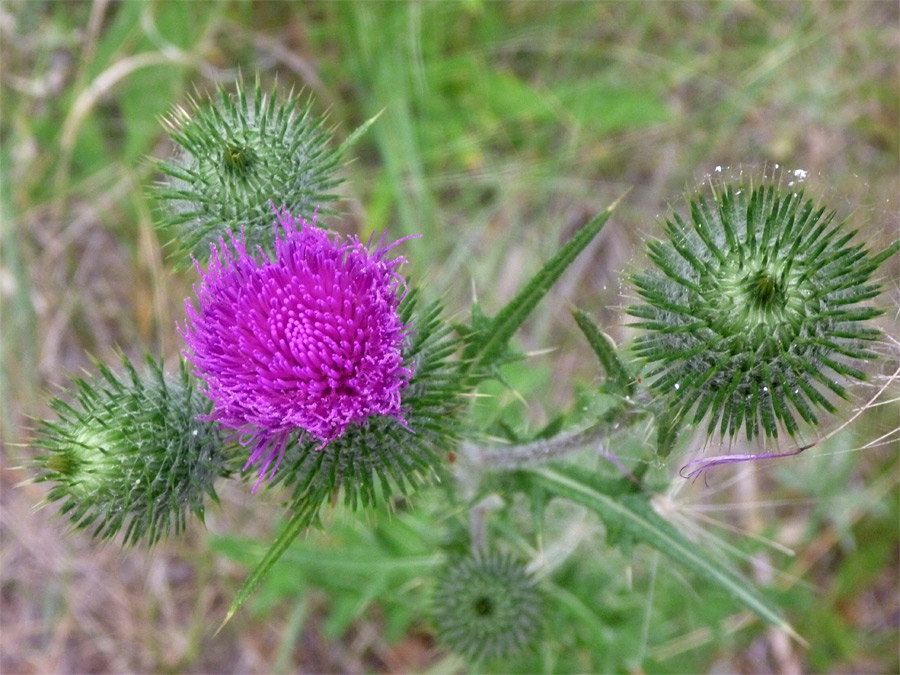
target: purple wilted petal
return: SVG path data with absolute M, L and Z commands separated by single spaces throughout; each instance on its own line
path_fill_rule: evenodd
M 795 456 L 806 450 L 810 446 L 804 446 L 794 450 L 781 452 L 774 452 L 754 454 L 721 455 L 693 460 L 684 465 L 679 472 L 682 477 L 688 479 L 695 479 L 716 467 L 729 464 L 736 464 L 769 459 L 774 459 Z
M 321 448 L 342 435 L 351 424 L 363 424 L 373 415 L 393 416 L 405 427 L 400 396 L 413 374 L 402 353 L 408 330 L 396 311 L 405 291 L 405 281 L 396 270 L 404 258 L 387 259 L 387 254 L 398 242 L 385 246 L 383 237 L 373 251 L 353 236 L 344 240 L 312 225 L 276 209 L 279 227 L 276 231 L 275 259 L 270 261 L 260 249 L 255 256 L 247 251 L 244 238 L 231 234 L 230 246 L 223 240 L 212 246 L 208 267 L 195 291 L 200 306 L 186 299 L 187 322 L 181 332 L 190 349 L 185 354 L 195 367 L 195 373 L 205 381 L 214 406 L 210 417 L 241 435 L 242 443 L 252 447 L 248 464 L 261 462 L 260 481 L 271 465 L 273 474 L 284 453 L 288 435 L 297 431 L 321 441 Z

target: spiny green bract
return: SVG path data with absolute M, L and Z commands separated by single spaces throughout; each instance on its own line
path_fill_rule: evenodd
M 702 194 L 691 200 L 688 223 L 676 212 L 665 224 L 666 241 L 653 241 L 647 246 L 655 269 L 631 277 L 644 304 L 628 307 L 628 313 L 643 320 L 633 324 L 647 331 L 634 342 L 635 353 L 653 366 L 647 376 L 675 419 L 685 419 L 692 408 L 694 424 L 709 416 L 708 432 L 734 436 L 743 424 L 748 439 L 760 434 L 760 425 L 767 436 L 776 437 L 780 426 L 792 437 L 799 430 L 795 414 L 811 426 L 818 423 L 815 409 L 836 410 L 825 394 L 848 397 L 839 379 L 866 379 L 857 362 L 877 357 L 870 347 L 882 334 L 865 323 L 882 312 L 857 304 L 879 295 L 880 285 L 869 281 L 881 264 L 898 250 L 899 241 L 874 256 L 862 244 L 849 244 L 855 233 L 835 221 L 835 213 L 804 199 L 803 192 L 773 184 L 752 185 L 713 185 L 711 205 Z
M 316 439 L 291 440 L 275 480 L 292 489 L 291 505 L 295 511 L 307 508 L 310 501 L 319 502 L 334 499 L 342 489 L 345 502 L 352 508 L 374 505 L 379 497 L 386 498 L 398 493 L 405 494 L 441 475 L 449 452 L 455 448 L 459 438 L 460 382 L 457 362 L 449 360 L 457 348 L 457 342 L 450 334 L 450 326 L 443 320 L 440 303 L 432 303 L 419 310 L 419 289 L 411 289 L 397 309 L 402 323 L 411 325 L 402 360 L 415 368 L 409 384 L 403 391 L 401 405 L 406 428 L 393 416 L 372 416 L 365 423 L 353 425 L 322 449 Z
M 341 182 L 336 173 L 339 167 L 339 151 L 329 147 L 330 135 L 324 128 L 324 120 L 313 115 L 308 102 L 304 104 L 291 93 L 279 104 L 276 91 L 265 95 L 258 80 L 253 98 L 247 99 L 243 82 L 239 81 L 234 96 L 219 88 L 216 101 L 191 101 L 190 112 L 178 107 L 165 122 L 171 136 L 179 148 L 174 161 L 159 163 L 160 169 L 170 180 L 157 186 L 156 195 L 165 207 L 160 215 L 159 226 L 171 239 L 179 254 L 176 265 L 183 266 L 189 263 L 189 255 L 204 262 L 210 254 L 210 244 L 243 228 L 248 250 L 255 250 L 258 244 L 270 252 L 274 238 L 275 206 L 299 214 L 313 214 L 317 208 L 336 201 L 337 197 L 330 192 Z
M 212 482 L 223 472 L 222 444 L 215 423 L 195 419 L 210 412 L 212 402 L 194 387 L 183 362 L 176 374 L 165 375 L 162 366 L 147 356 L 148 372 L 141 376 L 129 360 L 123 356 L 124 374 L 117 374 L 103 364 L 97 364 L 99 374 L 86 379 L 74 379 L 73 404 L 55 398 L 51 403 L 58 416 L 57 422 L 42 421 L 34 444 L 44 452 L 36 460 L 39 482 L 54 482 L 45 502 L 61 502 L 61 511 L 79 529 L 91 529 L 94 537 L 107 540 L 124 528 L 123 541 L 129 545 L 144 540 L 151 545 L 170 533 L 178 535 L 185 529 L 188 510 L 203 520 L 205 496 L 217 499 Z
M 432 619 L 439 640 L 449 648 L 474 662 L 514 657 L 526 651 L 537 639 L 542 623 L 541 596 L 532 578 L 521 564 L 509 556 L 498 552 L 478 553 L 452 561 L 439 573 L 436 590 L 432 599 Z

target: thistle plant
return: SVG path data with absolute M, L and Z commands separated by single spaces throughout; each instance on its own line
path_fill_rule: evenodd
M 282 459 L 290 432 L 311 435 L 321 449 L 344 434 L 349 426 L 363 424 L 372 416 L 388 416 L 405 428 L 400 394 L 408 385 L 413 369 L 404 363 L 402 351 L 408 330 L 396 312 L 406 286 L 396 270 L 403 258 L 385 259 L 394 245 L 379 245 L 373 254 L 354 238 L 342 243 L 301 219 L 297 222 L 286 209 L 278 214 L 280 229 L 275 238 L 275 258 L 270 261 L 260 249 L 255 257 L 248 252 L 244 238 L 231 235 L 232 250 L 221 239 L 198 288 L 199 308 L 187 301 L 188 322 L 182 333 L 191 350 L 188 354 L 214 403 L 213 419 L 245 436 L 252 446 L 248 463 L 260 463 L 259 481 L 273 462 L 272 473 Z
M 711 183 L 711 204 L 703 194 L 689 200 L 690 213 L 687 221 L 675 211 L 665 224 L 666 241 L 652 241 L 647 248 L 655 268 L 631 276 L 643 304 L 631 306 L 627 312 L 642 320 L 633 324 L 645 331 L 634 343 L 634 352 L 651 366 L 646 376 L 677 424 L 693 413 L 693 424 L 708 418 L 707 433 L 734 436 L 743 425 L 748 441 L 761 433 L 776 438 L 780 427 L 792 437 L 798 432 L 798 417 L 811 426 L 820 423 L 815 410 L 837 411 L 827 396 L 848 397 L 840 379 L 866 379 L 858 363 L 878 357 L 871 346 L 881 338 L 881 332 L 867 323 L 882 311 L 859 304 L 878 295 L 880 287 L 870 279 L 883 262 L 897 251 L 897 242 L 875 255 L 862 244 L 850 244 L 855 233 L 836 220 L 836 213 L 805 198 L 802 190 L 787 190 L 771 182 L 756 186 Z
M 243 235 L 251 252 L 261 245 L 270 251 L 272 236 L 272 210 L 270 204 L 273 199 L 295 214 L 312 214 L 317 208 L 325 211 L 337 198 L 333 191 L 341 182 L 339 175 L 341 149 L 330 147 L 331 137 L 323 119 L 315 117 L 309 104 L 292 93 L 279 102 L 277 90 L 265 94 L 258 80 L 249 97 L 240 81 L 234 95 L 219 87 L 215 101 L 191 100 L 189 110 L 179 107 L 164 121 L 177 148 L 174 159 L 159 163 L 159 168 L 170 180 L 156 185 L 155 194 L 163 207 L 158 227 L 172 242 L 175 265 L 183 265 L 190 255 L 205 261 L 212 244 L 243 228 Z
M 751 447 L 820 426 L 822 411 L 838 415 L 850 381 L 866 379 L 864 365 L 878 356 L 878 270 L 900 247 L 896 240 L 878 252 L 855 242 L 841 217 L 783 180 L 719 181 L 688 198 L 689 215 L 673 212 L 663 226 L 664 240 L 649 243 L 650 268 L 630 275 L 640 301 L 628 308 L 640 333 L 628 350 L 609 340 L 588 309 L 574 309 L 573 319 L 595 355 L 599 384 L 579 391 L 578 403 L 537 433 L 501 422 L 482 428 L 469 408 L 488 380 L 506 383 L 502 368 L 523 358 L 514 335 L 568 268 L 608 224 L 618 200 L 584 224 L 493 317 L 475 303 L 468 321 L 449 322 L 429 290 L 402 276 L 402 239 L 341 237 L 322 227 L 344 145 L 333 150 L 323 124 L 292 96 L 264 95 L 258 82 L 249 98 L 239 81 L 236 94 L 178 109 L 166 124 L 179 150 L 161 169 L 171 178 L 157 193 L 169 210 L 157 225 L 175 241 L 173 266 L 196 267 L 195 297 L 185 301 L 186 319 L 178 325 L 186 358 L 175 375 L 165 375 L 161 363 L 150 358 L 146 375 L 123 359 L 120 374 L 100 363 L 97 377 L 73 380 L 73 392 L 52 402 L 59 419 L 40 423 L 36 437 L 38 481 L 51 483 L 46 501 L 59 502 L 74 526 L 133 544 L 183 532 L 189 512 L 203 518 L 205 498 L 215 499 L 214 480 L 238 473 L 285 495 L 286 521 L 237 593 L 225 621 L 233 615 L 307 528 L 323 525 L 320 513 L 343 503 L 348 510 L 404 509 L 420 500 L 442 508 L 442 516 L 404 538 L 448 550 L 447 541 L 471 540 L 476 552 L 435 568 L 440 556 L 422 555 L 397 567 L 424 570 L 404 588 L 431 589 L 432 624 L 441 643 L 477 667 L 524 659 L 525 669 L 546 669 L 548 661 L 531 661 L 544 617 L 558 606 L 570 611 L 580 600 L 540 593 L 528 570 L 547 564 L 548 508 L 557 500 L 575 504 L 603 523 L 607 546 L 631 555 L 648 547 L 789 635 L 797 637 L 775 603 L 738 570 L 711 557 L 663 516 L 648 471 L 665 465 L 682 426 L 706 421 L 707 435 L 734 438 L 742 428 Z M 622 458 L 617 449 L 634 433 L 660 438 L 657 449 Z M 506 549 L 529 553 L 530 561 L 496 553 Z
M 216 423 L 204 420 L 210 409 L 210 400 L 197 388 L 183 361 L 175 374 L 166 374 L 161 363 L 147 357 L 147 373 L 140 373 L 124 355 L 120 373 L 99 362 L 95 376 L 73 379 L 74 401 L 55 398 L 51 404 L 58 414 L 58 420 L 41 422 L 35 444 L 44 451 L 36 459 L 40 482 L 53 482 L 45 500 L 60 503 L 60 509 L 76 528 L 91 530 L 92 537 L 108 539 L 122 531 L 125 544 L 144 542 L 151 545 L 166 536 L 182 534 L 190 512 L 203 521 L 206 498 L 217 501 L 214 480 L 227 474 L 221 436 Z
M 508 555 L 496 552 L 478 552 L 448 563 L 437 575 L 437 583 L 432 602 L 432 618 L 439 640 L 455 652 L 465 656 L 470 662 L 493 661 L 514 657 L 535 646 L 542 624 L 542 599 L 534 581 L 523 565 Z

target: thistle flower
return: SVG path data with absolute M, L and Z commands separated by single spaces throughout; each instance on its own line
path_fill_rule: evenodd
M 182 332 L 191 352 L 186 352 L 215 406 L 210 417 L 245 437 L 242 442 L 252 446 L 247 465 L 261 463 L 257 485 L 271 465 L 274 473 L 284 454 L 290 434 L 297 431 L 316 441 L 320 449 L 343 435 L 348 428 L 379 416 L 391 417 L 394 424 L 405 426 L 400 394 L 409 383 L 413 368 L 404 362 L 402 350 L 409 334 L 397 311 L 406 283 L 396 270 L 403 258 L 387 259 L 387 253 L 399 242 L 386 246 L 381 241 L 373 252 L 356 238 L 332 240 L 326 232 L 293 217 L 286 208 L 278 216 L 274 261 L 260 250 L 257 258 L 248 252 L 244 238 L 231 237 L 231 249 L 222 240 L 213 251 L 199 288 L 195 288 L 200 307 L 186 300 L 187 323 Z
M 123 356 L 124 376 L 118 375 L 103 364 L 96 364 L 100 375 L 74 380 L 74 404 L 56 398 L 50 403 L 60 417 L 56 422 L 42 421 L 34 444 L 45 452 L 34 461 L 41 472 L 35 481 L 55 483 L 47 495 L 46 502 L 61 501 L 61 509 L 78 529 L 93 528 L 92 536 L 102 539 L 112 538 L 124 527 L 124 543 L 135 544 L 145 538 L 150 545 L 171 533 L 179 534 L 185 529 L 188 510 L 203 520 L 205 496 L 217 499 L 213 484 L 216 477 L 225 474 L 221 440 L 214 423 L 200 420 L 212 408 L 208 399 L 194 387 L 183 361 L 177 375 L 164 375 L 162 365 L 147 357 L 149 371 L 141 376 L 129 360 Z
M 734 436 L 743 424 L 748 440 L 761 433 L 776 438 L 780 427 L 793 437 L 799 429 L 795 414 L 811 425 L 819 424 L 815 409 L 836 410 L 827 393 L 846 399 L 848 393 L 838 379 L 866 379 L 858 362 L 877 357 L 870 347 L 882 333 L 865 323 L 882 312 L 858 304 L 879 294 L 880 287 L 869 280 L 881 264 L 898 250 L 898 241 L 874 256 L 862 244 L 849 244 L 855 233 L 846 231 L 843 222 L 835 222 L 835 212 L 816 205 L 795 187 L 764 183 L 760 185 L 712 185 L 712 204 L 702 195 L 690 200 L 690 218 L 687 223 L 677 212 L 665 223 L 666 240 L 649 243 L 649 257 L 657 268 L 631 277 L 645 303 L 628 308 L 630 314 L 643 320 L 633 324 L 647 331 L 633 344 L 637 355 L 653 366 L 647 375 L 674 420 L 686 420 L 692 408 L 694 424 L 709 416 L 708 433 Z
M 330 136 L 324 128 L 324 120 L 313 115 L 309 103 L 304 104 L 292 94 L 279 104 L 276 90 L 265 96 L 258 80 L 253 98 L 247 99 L 242 82 L 238 82 L 236 95 L 231 96 L 221 87 L 214 102 L 191 101 L 189 112 L 180 107 L 165 121 L 171 137 L 180 150 L 174 161 L 161 163 L 158 168 L 171 179 L 157 186 L 156 195 L 167 207 L 161 215 L 159 227 L 172 237 L 172 242 L 183 255 L 179 263 L 184 264 L 190 256 L 204 259 L 211 244 L 243 226 L 247 245 L 253 251 L 260 245 L 271 254 L 271 195 L 277 195 L 293 213 L 310 213 L 319 205 L 336 201 L 336 196 L 330 192 L 341 182 L 336 176 L 341 150 L 329 148 Z
M 440 574 L 432 603 L 432 617 L 438 638 L 449 648 L 473 662 L 513 657 L 525 651 L 538 636 L 541 626 L 541 596 L 531 577 L 522 565 L 509 556 L 495 552 L 476 554 L 450 562 Z
M 284 461 L 276 479 L 292 489 L 290 508 L 296 513 L 313 504 L 333 503 L 339 490 L 343 490 L 345 503 L 351 508 L 374 505 L 380 496 L 386 498 L 398 494 L 407 494 L 424 484 L 444 476 L 448 457 L 459 441 L 461 399 L 461 384 L 458 363 L 450 358 L 457 351 L 458 341 L 451 334 L 451 327 L 443 318 L 440 304 L 436 302 L 420 307 L 418 288 L 412 288 L 397 309 L 402 324 L 409 326 L 409 337 L 403 348 L 404 361 L 414 372 L 402 394 L 401 407 L 407 427 L 400 425 L 391 417 L 373 416 L 363 425 L 351 425 L 342 436 L 332 441 L 323 449 L 309 439 L 301 441 Z

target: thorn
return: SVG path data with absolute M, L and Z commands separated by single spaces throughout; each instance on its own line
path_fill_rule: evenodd
M 617 207 L 633 189 L 633 186 L 629 186 L 625 191 L 608 206 L 605 210 L 608 213 L 612 213 Z
M 233 607 L 229 609 L 229 610 L 226 616 L 222 622 L 213 634 L 213 637 L 216 637 L 225 626 L 228 623 L 235 613 L 236 609 L 237 608 Z

